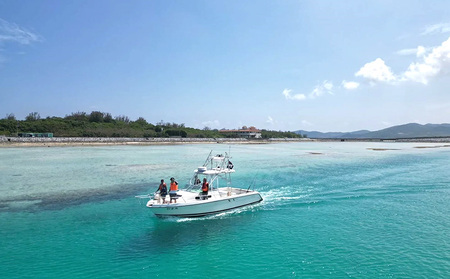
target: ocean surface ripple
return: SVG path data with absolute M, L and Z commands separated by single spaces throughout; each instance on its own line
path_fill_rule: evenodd
M 206 278 L 292 278 L 450 278 L 450 171 L 450 148 L 416 148 L 414 143 L 317 143 L 311 142 L 261 145 L 232 145 L 128 146 L 41 148 L 2 148 L 0 154 L 0 278 Z M 264 199 L 261 203 L 219 214 L 200 218 L 156 218 L 145 207 L 145 201 L 133 197 L 155 191 L 160 179 L 175 176 L 182 186 L 188 180 L 193 170 L 201 164 L 211 149 L 217 152 L 231 152 L 236 171 L 233 181 L 234 186 L 259 190 Z

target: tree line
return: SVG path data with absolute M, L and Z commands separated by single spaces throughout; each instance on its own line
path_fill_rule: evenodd
M 56 137 L 132 137 L 136 138 L 167 137 L 212 138 L 234 137 L 230 135 L 221 134 L 218 129 L 210 129 L 208 126 L 201 129 L 186 127 L 184 123 L 179 124 L 161 121 L 155 124 L 148 123 L 142 116 L 134 121 L 130 120 L 128 116 L 122 115 L 114 117 L 109 113 L 97 111 L 92 111 L 91 113 L 81 112 L 72 113 L 63 117 L 50 117 L 42 118 L 38 112 L 32 112 L 27 115 L 24 120 L 17 120 L 14 114 L 7 114 L 5 118 L 0 119 L 0 135 L 12 136 L 16 136 L 20 133 L 52 133 Z M 302 136 L 292 132 L 283 132 L 279 131 L 261 130 L 262 138 L 297 138 Z

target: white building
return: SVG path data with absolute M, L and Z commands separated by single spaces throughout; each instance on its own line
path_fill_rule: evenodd
M 220 130 L 219 132 L 225 135 L 230 135 L 243 138 L 252 138 L 257 139 L 262 138 L 261 133 L 261 131 L 252 126 L 248 128 L 247 127 L 243 127 L 243 129 L 235 130 Z

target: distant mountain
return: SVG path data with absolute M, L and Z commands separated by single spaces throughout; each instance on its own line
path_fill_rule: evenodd
M 371 132 L 368 130 L 363 130 L 352 132 L 328 132 L 324 133 L 316 131 L 308 131 L 300 130 L 295 132 L 295 133 L 303 135 L 307 135 L 308 138 L 355 138 L 359 136 L 359 135 L 363 135 Z
M 450 124 L 429 124 L 423 125 L 415 123 L 408 123 L 410 124 L 399 125 L 377 131 L 373 131 L 363 130 L 345 133 L 343 132 L 330 132 L 324 133 L 316 131 L 308 131 L 300 130 L 295 132 L 299 134 L 306 135 L 310 138 L 337 138 L 348 139 L 352 138 L 357 139 L 382 138 L 383 139 L 406 138 L 433 137 L 443 137 L 450 136 Z

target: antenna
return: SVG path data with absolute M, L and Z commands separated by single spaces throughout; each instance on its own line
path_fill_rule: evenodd
M 247 191 L 248 193 L 250 189 L 253 185 L 253 190 L 254 188 L 254 187 L 257 175 L 258 175 L 259 171 L 255 174 L 255 175 L 252 182 L 250 184 L 248 188 L 247 187 Z

